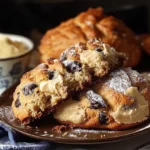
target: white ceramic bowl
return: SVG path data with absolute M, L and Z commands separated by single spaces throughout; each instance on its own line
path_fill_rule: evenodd
M 19 35 L 7 34 L 0 34 L 1 35 L 7 36 L 9 38 L 13 41 L 16 41 L 24 43 L 27 47 L 27 52 L 21 55 L 16 56 L 16 57 L 3 58 L 1 59 L 0 57 L 0 95 L 9 87 L 18 81 L 23 74 L 26 70 L 30 62 L 30 59 L 31 53 L 33 50 L 34 45 L 32 41 L 29 39 L 25 37 Z

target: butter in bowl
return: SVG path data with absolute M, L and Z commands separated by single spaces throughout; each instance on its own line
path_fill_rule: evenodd
M 19 35 L 7 34 L 0 34 L 0 94 L 1 94 L 8 88 L 12 85 L 16 83 L 20 78 L 25 71 L 26 71 L 28 66 L 30 62 L 31 53 L 33 50 L 34 45 L 32 41 L 29 39 L 25 37 Z

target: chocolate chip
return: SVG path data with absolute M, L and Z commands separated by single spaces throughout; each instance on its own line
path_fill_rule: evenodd
M 103 108 L 107 108 L 107 105 L 103 98 L 98 94 L 97 94 L 92 90 L 88 90 L 86 93 L 87 98 L 89 99 L 91 104 L 90 108 L 95 109 Z
M 35 92 L 38 94 L 41 92 L 39 91 Z
M 50 105 L 51 101 L 51 96 L 49 96 L 51 95 L 47 96 L 46 101 L 46 103 L 49 103 Z
M 48 70 L 48 79 L 50 80 L 54 78 L 54 71 L 52 70 Z
M 130 105 L 125 104 L 121 107 L 125 110 L 131 110 L 135 108 L 136 107 L 136 103 L 134 101 L 134 103 Z M 132 99 L 133 99 L 133 98 L 132 97 Z
M 23 89 L 22 90 L 23 94 L 26 96 L 31 94 L 35 91 L 33 90 L 38 86 L 34 83 L 30 83 L 26 85 L 25 85 Z
M 80 101 L 80 94 L 78 93 L 73 93 L 72 96 L 72 100 L 79 101 Z
M 20 106 L 21 106 L 20 100 L 18 99 L 16 99 L 15 103 L 15 107 L 18 108 Z
M 71 60 L 67 60 L 62 63 L 65 65 L 65 66 L 67 70 L 67 71 L 72 73 L 81 71 L 81 68 L 82 66 L 80 62 Z
M 20 93 L 17 93 L 17 97 L 15 103 L 15 107 L 17 108 L 21 106 L 21 103 L 19 97 L 20 97 Z
M 101 111 L 103 112 L 100 112 L 99 116 L 99 120 L 101 124 L 107 124 L 108 118 L 105 112 Z
M 100 52 L 104 51 L 100 48 L 98 46 L 95 50 L 95 51 Z

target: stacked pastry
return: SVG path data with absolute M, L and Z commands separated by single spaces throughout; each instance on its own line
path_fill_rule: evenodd
M 63 124 L 69 124 L 74 127 L 87 128 L 113 129 L 123 129 L 134 126 L 148 119 L 149 115 L 150 90 L 148 81 L 137 72 L 128 68 L 118 69 L 110 73 L 106 78 L 92 86 L 91 88 L 87 89 L 74 97 L 74 95 L 69 97 L 65 102 L 58 107 L 53 117 Z
M 96 37 L 101 38 L 103 42 L 107 43 L 108 44 L 116 49 L 116 51 L 125 53 L 128 58 L 128 59 L 125 64 L 126 67 L 130 66 L 131 67 L 135 66 L 139 63 L 141 56 L 141 50 L 139 42 L 136 40 L 135 35 L 132 30 L 127 27 L 122 21 L 112 16 L 105 16 L 103 8 L 99 7 L 100 8 L 91 8 L 87 10 L 89 11 L 83 12 L 81 13 L 74 18 L 68 20 L 62 23 L 58 26 L 53 29 L 48 30 L 42 39 L 41 42 L 39 49 L 41 54 L 41 61 L 46 63 L 46 59 L 50 57 L 59 58 L 61 53 L 68 47 L 73 45 L 78 42 L 84 42 L 91 38 Z
M 13 112 L 15 117 L 25 124 L 29 124 L 36 119 L 40 119 L 43 116 L 52 113 L 55 119 L 59 121 L 62 124 L 67 124 L 73 127 L 86 128 L 115 129 L 122 129 L 133 126 L 143 122 L 149 118 L 150 83 L 142 76 L 138 72 L 134 71 L 129 68 L 121 68 L 125 59 L 125 56 L 115 51 L 115 49 L 95 38 L 94 38 L 85 43 L 78 43 L 70 47 L 62 53 L 59 60 L 55 59 L 49 58 L 46 63 L 41 64 L 34 69 L 27 73 L 22 77 L 21 81 L 14 94 L 14 99 L 12 105 Z

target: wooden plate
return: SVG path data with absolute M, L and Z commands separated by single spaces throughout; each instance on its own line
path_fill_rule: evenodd
M 17 131 L 21 133 L 30 137 L 42 140 L 47 140 L 53 142 L 69 144 L 98 144 L 107 142 L 113 142 L 127 138 L 130 138 L 147 132 L 150 131 L 150 122 L 148 121 L 141 125 L 135 128 L 130 129 L 121 131 L 115 131 L 101 130 L 73 129 L 69 129 L 60 133 L 57 133 L 51 129 L 55 126 L 59 124 L 53 120 L 50 119 L 50 117 L 45 118 L 37 122 L 36 125 L 30 126 L 24 126 L 18 121 L 14 118 L 11 107 L 13 93 L 16 87 L 16 85 L 14 85 L 14 86 L 8 89 L 0 98 L 0 120 L 7 125 Z

